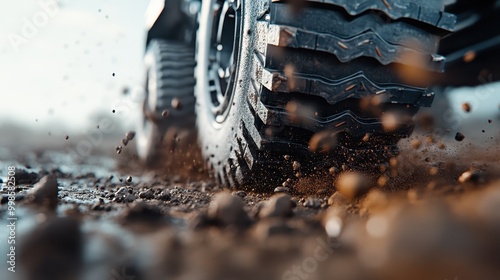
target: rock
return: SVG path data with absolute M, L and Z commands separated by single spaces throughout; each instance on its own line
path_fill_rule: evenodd
M 16 169 L 14 177 L 16 182 L 16 185 L 25 184 L 32 184 L 38 181 L 39 177 L 38 174 L 37 174 L 33 172 L 29 172 L 23 169 Z
M 463 173 L 461 175 L 458 179 L 459 182 L 462 183 L 468 183 L 481 184 L 486 183 L 487 179 L 486 175 L 482 172 L 475 170 L 471 170 Z
M 328 204 L 329 206 L 336 205 L 334 206 L 344 205 L 348 203 L 348 200 L 338 192 L 336 192 L 330 196 L 328 200 Z
M 140 192 L 139 194 L 139 198 L 146 199 L 151 199 L 155 198 L 155 196 L 152 190 L 150 189 L 148 189 L 148 190 Z
M 367 193 L 370 189 L 371 186 L 369 178 L 365 175 L 361 173 L 355 172 L 343 172 L 338 178 L 336 184 L 337 191 L 350 201 L 360 197 Z
M 158 206 L 148 204 L 144 202 L 135 203 L 118 217 L 118 221 L 123 224 L 139 222 L 154 223 L 162 223 L 168 221 L 164 218 L 168 218 L 168 216 L 163 214 L 161 210 Z
M 242 200 L 239 196 L 234 196 L 226 192 L 222 192 L 215 195 L 209 206 L 208 213 L 209 218 L 213 219 L 223 226 L 228 226 L 232 225 L 239 226 L 244 226 L 249 224 L 249 218 L 247 214 L 244 209 L 244 204 Z
M 287 187 L 277 187 L 274 189 L 274 193 L 289 193 L 290 191 L 291 190 Z
M 468 103 L 463 103 L 462 106 L 463 111 L 469 113 L 467 112 L 471 112 L 471 105 Z
M 291 216 L 293 214 L 291 197 L 286 194 L 278 194 L 273 196 L 264 204 L 262 208 L 259 212 L 259 217 L 262 218 L 279 217 L 283 218 Z
M 135 136 L 135 132 L 134 131 L 130 131 L 126 133 L 126 139 L 129 141 L 133 140 Z
M 318 198 L 308 197 L 303 204 L 303 206 L 308 208 L 317 209 L 321 207 L 321 200 L 317 199 Z
M 128 176 L 126 179 L 127 182 L 130 183 L 131 183 L 133 179 L 132 176 Z
M 58 185 L 57 178 L 53 175 L 48 175 L 43 177 L 39 182 L 35 184 L 33 189 L 29 193 L 31 200 L 32 201 L 37 204 L 49 207 L 49 209 L 53 209 L 57 208 L 58 200 Z
M 465 138 L 465 137 L 462 133 L 458 132 L 457 132 L 455 136 L 455 140 L 460 142 L 464 140 Z

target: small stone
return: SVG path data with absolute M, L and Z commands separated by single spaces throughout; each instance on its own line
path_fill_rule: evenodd
M 292 165 L 293 170 L 296 171 L 300 170 L 301 166 L 301 165 L 298 161 L 294 161 Z
M 132 182 L 133 178 L 130 176 L 129 175 L 126 179 L 127 182 L 130 183 Z
M 288 161 L 289 159 L 290 161 L 290 155 L 286 155 L 285 154 L 284 159 Z
M 161 115 L 162 115 L 163 118 L 168 118 L 169 114 L 169 111 L 167 110 L 163 110 Z
M 117 154 L 121 154 L 123 148 L 121 147 L 123 146 L 117 146 L 115 149 Z
M 122 142 L 123 146 L 127 146 L 128 142 L 129 141 L 125 138 L 123 138 L 121 142 Z
M 220 224 L 224 226 L 236 225 L 237 226 L 244 226 L 249 224 L 249 218 L 247 214 L 244 209 L 244 204 L 242 200 L 239 196 L 234 196 L 226 192 L 222 192 L 215 195 L 209 206 L 208 213 L 208 217 L 216 221 Z
M 279 186 L 281 187 L 277 187 L 274 189 L 274 193 L 289 193 L 290 191 L 291 190 L 287 187 Z
M 139 198 L 144 199 L 151 199 L 155 198 L 155 196 L 152 190 L 150 189 L 148 189 L 148 190 L 140 192 L 139 194 Z
M 291 197 L 286 194 L 276 194 L 271 197 L 264 205 L 262 209 L 259 212 L 259 217 L 262 218 L 279 217 L 283 218 L 291 216 L 293 214 Z
M 343 172 L 338 178 L 336 183 L 337 191 L 341 194 L 347 199 L 351 201 L 365 194 L 369 191 L 371 186 L 369 178 L 365 175 L 361 173 L 355 172 Z
M 134 139 L 135 135 L 135 132 L 134 131 L 130 131 L 126 133 L 126 139 L 130 141 Z
M 461 183 L 484 183 L 487 181 L 486 178 L 485 174 L 482 173 L 482 172 L 475 170 L 470 170 L 468 171 L 467 171 L 462 174 L 461 175 L 458 180 Z
M 468 103 L 463 103 L 462 106 L 462 110 L 468 113 L 469 112 L 471 111 L 471 105 Z
M 67 134 L 65 138 L 67 141 L 69 138 L 69 136 Z
M 308 197 L 303 204 L 304 207 L 315 209 L 319 209 L 321 206 L 321 202 L 318 198 Z
M 411 142 L 411 145 L 413 149 L 417 150 L 421 147 L 422 143 L 417 139 L 413 139 Z
M 182 105 L 181 101 L 177 98 L 173 98 L 171 102 L 171 105 L 173 109 L 178 110 L 182 109 Z
M 334 167 L 330 167 L 329 169 L 329 173 L 330 175 L 334 175 L 336 171 L 336 168 Z
M 465 138 L 465 137 L 462 133 L 458 132 L 457 132 L 455 136 L 455 140 L 460 142 L 464 140 Z
M 39 182 L 35 184 L 33 188 L 29 193 L 32 201 L 37 204 L 49 207 L 49 209 L 53 209 L 57 208 L 58 200 L 58 185 L 57 178 L 53 175 L 48 175 L 43 177 Z

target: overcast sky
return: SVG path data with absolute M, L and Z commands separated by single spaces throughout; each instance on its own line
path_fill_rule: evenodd
M 0 12 L 0 123 L 10 122 L 26 124 L 41 128 L 57 123 L 63 126 L 80 127 L 88 123 L 89 118 L 99 112 L 110 113 L 125 98 L 120 94 L 125 86 L 133 88 L 140 85 L 142 77 L 142 56 L 144 51 L 145 25 L 145 12 L 148 0 L 34 0 L 12 1 L 2 0 Z

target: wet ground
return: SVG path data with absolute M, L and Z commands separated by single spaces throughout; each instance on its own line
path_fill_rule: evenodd
M 133 157 L 133 143 L 118 154 L 96 151 L 87 157 L 73 157 L 70 152 L 39 149 L 22 152 L 2 150 L 1 177 L 4 183 L 0 212 L 1 221 L 8 225 L 15 216 L 15 263 L 8 263 L 13 258 L 2 252 L 2 279 L 310 279 L 500 279 L 500 171 L 497 148 L 480 148 L 469 143 L 429 137 L 421 135 L 400 142 L 401 154 L 375 175 L 343 171 L 333 179 L 304 178 L 293 184 L 285 184 L 274 193 L 263 193 L 223 189 L 204 176 L 203 171 L 196 168 L 188 171 L 189 177 L 162 170 L 145 170 Z M 8 186 L 9 166 L 14 166 L 16 185 L 10 205 Z M 8 241 L 2 239 L 1 249 L 12 255 Z M 9 227 L 3 226 L 0 231 L 4 237 L 12 233 Z M 15 264 L 15 274 L 7 270 Z

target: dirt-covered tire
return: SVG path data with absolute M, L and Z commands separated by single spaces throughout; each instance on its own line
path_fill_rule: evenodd
M 444 58 L 436 53 L 441 36 L 454 29 L 455 17 L 444 12 L 444 5 L 442 0 L 340 0 L 292 1 L 288 4 L 283 1 L 208 0 L 202 2 L 197 40 L 196 97 L 197 124 L 201 148 L 209 170 L 220 183 L 234 187 L 258 186 L 262 190 L 274 188 L 289 178 L 331 170 L 340 167 L 373 166 L 386 159 L 395 148 L 399 139 L 409 136 L 414 128 L 410 118 L 423 106 L 430 106 L 435 95 L 428 90 L 425 77 L 443 70 Z M 404 116 L 389 120 L 392 128 L 386 126 L 386 116 Z
M 137 150 L 139 158 L 149 165 L 164 164 L 173 160 L 175 165 L 183 165 L 178 160 L 187 161 L 190 159 L 183 159 L 186 153 L 191 154 L 196 148 L 196 126 L 196 119 L 194 109 L 195 105 L 194 88 L 195 83 L 194 74 L 195 62 L 193 48 L 180 43 L 158 39 L 154 39 L 149 43 L 144 60 L 146 71 L 145 99 L 143 105 L 143 116 L 137 128 Z

